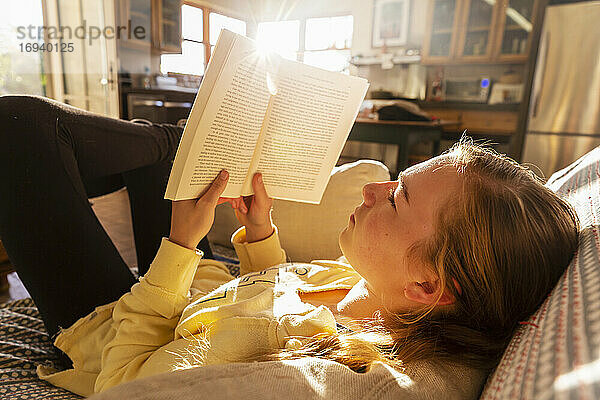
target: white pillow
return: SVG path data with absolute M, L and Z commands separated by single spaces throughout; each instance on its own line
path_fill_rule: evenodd
M 369 160 L 361 160 L 343 165 L 334 168 L 320 204 L 318 205 L 282 200 L 274 200 L 272 216 L 274 223 L 278 226 L 281 243 L 291 261 L 306 262 L 316 259 L 337 259 L 341 254 L 338 243 L 338 236 L 347 224 L 349 216 L 362 201 L 362 187 L 369 182 L 390 180 L 390 174 L 388 168 L 379 161 Z M 231 247 L 230 240 L 232 233 L 240 226 L 229 204 L 222 204 L 216 208 L 215 222 L 208 236 L 209 240 L 214 243 Z

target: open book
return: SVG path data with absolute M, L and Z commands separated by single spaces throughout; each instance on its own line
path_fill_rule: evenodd
M 274 198 L 319 204 L 332 171 L 346 141 L 368 87 L 366 80 L 320 69 L 297 62 L 286 60 L 277 55 L 259 50 L 254 41 L 224 29 L 220 35 L 192 108 L 174 161 L 165 195 L 165 199 L 178 200 L 197 198 L 206 189 L 221 169 L 226 169 L 230 175 L 227 187 L 221 197 L 239 197 L 253 194 L 251 183 L 254 172 L 261 172 L 267 193 Z

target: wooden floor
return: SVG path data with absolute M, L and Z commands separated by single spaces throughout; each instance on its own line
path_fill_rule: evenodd
M 119 252 L 127 264 L 132 268 L 137 268 L 137 263 L 131 218 L 129 207 L 129 199 L 127 194 L 126 187 L 113 193 L 91 199 L 93 209 L 100 222 L 117 248 Z M 30 297 L 15 271 L 8 276 L 10 287 L 8 293 L 0 295 L 0 303 Z

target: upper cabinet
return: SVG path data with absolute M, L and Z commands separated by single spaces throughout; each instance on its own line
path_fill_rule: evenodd
M 181 0 L 157 0 L 158 28 L 158 34 L 157 41 L 162 53 L 170 52 L 177 53 L 181 53 L 181 31 L 182 27 L 181 16 Z
M 119 42 L 123 45 L 131 48 L 146 49 L 150 49 L 163 53 L 181 53 L 181 0 L 122 0 L 115 3 L 119 5 L 119 17 L 121 22 L 121 26 L 126 26 L 130 27 L 132 34 Z
M 539 0 L 430 0 L 428 26 L 423 51 L 423 62 L 427 64 L 475 63 L 522 62 L 526 61 L 530 46 L 530 36 L 536 12 L 536 7 Z
M 539 4 L 539 0 L 505 0 L 499 16 L 498 35 L 498 43 L 495 56 L 502 61 L 526 61 L 531 47 L 531 34 L 535 20 Z
M 457 58 L 469 62 L 479 62 L 489 60 L 492 52 L 492 48 L 495 30 L 496 13 L 498 8 L 494 0 L 463 0 L 463 11 L 458 38 Z
M 436 62 L 444 62 L 451 58 L 455 52 L 454 47 L 456 41 L 455 37 L 458 31 L 460 14 L 459 10 L 460 0 L 430 0 L 430 5 L 429 16 L 427 25 L 429 28 L 423 51 L 424 56 L 423 61 Z

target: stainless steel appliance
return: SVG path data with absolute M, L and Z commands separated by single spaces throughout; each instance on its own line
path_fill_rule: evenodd
M 600 0 L 547 7 L 540 38 L 540 42 L 529 107 L 527 128 L 524 145 L 522 162 L 535 164 L 547 178 L 555 171 L 567 165 L 600 144 Z
M 490 92 L 491 81 L 489 77 L 482 77 L 480 78 L 445 78 L 443 85 L 443 100 L 450 101 L 479 102 L 486 103 Z
M 187 118 L 191 110 L 192 105 L 192 101 L 177 101 L 167 100 L 166 95 L 129 93 L 127 96 L 128 115 L 129 119 L 139 118 L 146 119 L 152 122 L 176 124 L 181 119 Z

